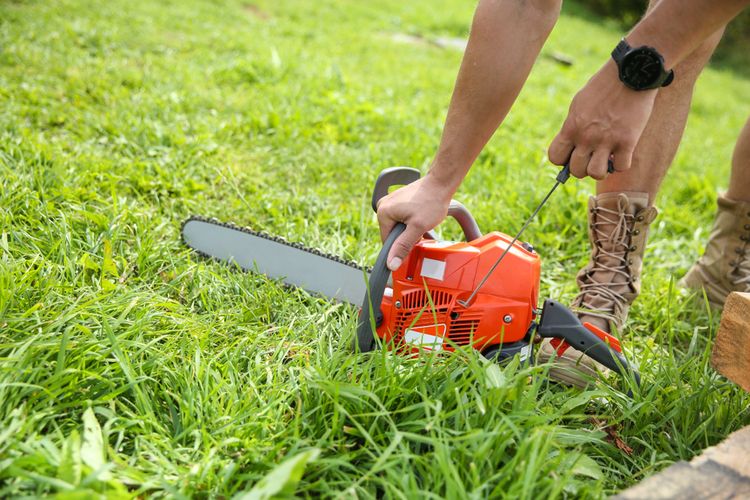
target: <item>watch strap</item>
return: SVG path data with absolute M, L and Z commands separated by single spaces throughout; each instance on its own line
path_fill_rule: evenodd
M 624 38 L 620 40 L 620 41 L 612 51 L 611 56 L 615 62 L 619 65 L 624 57 L 632 48 Z

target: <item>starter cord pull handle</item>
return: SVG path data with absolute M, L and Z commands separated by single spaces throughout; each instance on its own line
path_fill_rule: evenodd
M 566 164 L 560 171 L 557 176 L 556 179 L 557 183 L 565 184 L 569 178 L 571 174 L 570 173 L 570 168 L 568 164 Z

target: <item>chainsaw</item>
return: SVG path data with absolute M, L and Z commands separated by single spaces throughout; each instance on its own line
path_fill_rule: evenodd
M 354 347 L 359 352 L 373 351 L 380 345 L 405 353 L 453 349 L 469 346 L 481 352 L 485 357 L 503 362 L 517 355 L 522 362 L 533 362 L 533 345 L 548 337 L 559 356 L 572 346 L 618 374 L 633 377 L 638 384 L 639 376 L 624 356 L 618 340 L 590 323 L 582 323 L 574 313 L 557 301 L 548 298 L 538 309 L 541 266 L 540 257 L 529 243 L 519 241 L 520 236 L 558 186 L 570 177 L 567 165 L 558 175 L 554 186 L 514 238 L 497 231 L 482 234 L 469 209 L 454 199 L 447 212 L 461 227 L 466 241 L 442 241 L 430 230 L 414 247 L 397 270 L 391 274 L 385 261 L 393 244 L 407 226 L 398 222 L 386 239 L 371 270 L 349 261 L 260 232 L 200 216 L 192 216 L 182 224 L 183 243 L 201 255 L 279 280 L 284 284 L 304 289 L 313 294 L 361 306 Z M 382 171 L 376 181 L 372 197 L 372 207 L 376 212 L 378 202 L 394 186 L 410 184 L 421 176 L 417 169 L 394 167 Z

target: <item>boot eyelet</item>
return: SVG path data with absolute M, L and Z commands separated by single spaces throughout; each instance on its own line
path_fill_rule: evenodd
M 745 230 L 750 230 L 750 224 L 745 224 L 744 227 Z
M 644 216 L 643 215 L 639 215 L 636 219 L 638 222 L 642 222 L 644 220 Z
M 640 234 L 640 230 L 639 229 L 635 229 L 632 234 L 637 236 L 638 235 Z
M 634 245 L 629 248 L 630 253 L 631 252 L 633 252 L 637 250 L 637 247 Z
M 633 260 L 631 259 L 628 260 L 628 265 L 633 265 Z

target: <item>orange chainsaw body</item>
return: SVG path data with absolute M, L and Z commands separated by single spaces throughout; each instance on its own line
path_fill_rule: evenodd
M 482 351 L 494 346 L 528 340 L 529 329 L 538 315 L 536 308 L 539 296 L 541 263 L 538 256 L 529 245 L 516 242 L 468 307 L 461 305 L 458 300 L 466 300 L 512 241 L 511 237 L 499 232 L 492 232 L 469 242 L 450 242 L 422 239 L 413 249 L 392 277 L 392 288 L 386 289 L 381 306 L 382 319 L 377 329 L 377 335 L 385 342 L 397 348 L 451 349 L 456 346 L 471 346 Z

